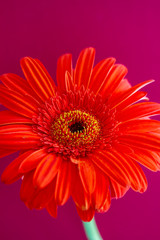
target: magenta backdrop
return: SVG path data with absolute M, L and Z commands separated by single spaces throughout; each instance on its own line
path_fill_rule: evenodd
M 97 53 L 96 58 L 96 62 L 104 58 L 112 56 L 117 58 L 117 62 L 126 65 L 129 71 L 128 78 L 132 85 L 151 78 L 157 81 L 147 88 L 149 93 L 148 95 L 152 101 L 160 101 L 159 92 L 160 86 L 160 0 L 145 1 L 147 0 L 131 1 L 126 0 L 100 1 L 72 0 L 64 1 L 45 1 L 39 0 L 35 1 L 9 0 L 1 1 L 0 8 L 0 74 L 12 72 L 23 76 L 19 64 L 20 57 L 29 56 L 38 58 L 43 62 L 55 80 L 56 64 L 57 58 L 62 54 L 68 52 L 73 53 L 74 63 L 80 51 L 85 47 L 92 46 L 96 48 Z M 0 239 L 3 240 L 29 240 L 54 240 L 72 239 L 81 240 L 86 239 L 83 230 L 80 220 L 76 212 L 75 207 L 71 199 L 65 206 L 59 208 L 57 219 L 52 219 L 45 210 L 39 211 L 29 211 L 20 200 L 19 196 L 20 182 L 8 186 L 0 183 Z M 97 214 L 96 219 L 100 230 L 104 239 L 113 240 L 121 239 L 140 240 L 160 239 L 160 174 L 151 172 L 145 169 L 149 184 L 147 192 L 143 194 L 136 193 L 130 190 L 125 197 L 119 200 L 113 200 L 109 211 L 104 214 Z M 1 159 L 0 164 L 0 174 L 9 163 L 16 156 L 12 156 Z

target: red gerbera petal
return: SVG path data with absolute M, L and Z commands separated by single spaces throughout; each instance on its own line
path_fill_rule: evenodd
M 92 156 L 92 161 L 105 173 L 111 178 L 113 179 L 123 186 L 125 186 L 129 184 L 129 182 L 128 173 L 127 173 L 125 168 L 121 163 L 112 153 L 105 151 L 106 152 L 98 151 L 100 152 L 96 152 L 96 154 Z
M 24 153 L 17 158 L 11 163 L 8 166 L 4 171 L 1 177 L 2 182 L 6 183 L 7 184 L 13 183 L 15 181 L 19 179 L 22 175 L 18 170 L 21 163 L 26 157 L 30 155 L 33 151 L 29 150 L 31 151 L 28 151 Z
M 50 153 L 41 161 L 37 167 L 35 172 L 34 175 L 33 179 L 34 185 L 40 187 L 38 188 L 43 188 L 49 184 L 54 178 L 55 177 L 60 166 L 62 160 L 61 157 L 58 157 L 54 154 Z
M 128 107 L 121 111 L 117 113 L 119 122 L 122 122 L 133 119 L 145 117 L 148 117 L 160 114 L 160 104 L 152 102 L 145 102 L 141 103 L 138 103 L 134 105 Z
M 54 199 L 54 197 L 48 204 L 46 208 L 50 215 L 55 218 L 57 217 L 57 205 Z
M 71 194 L 72 182 L 74 182 L 74 179 L 72 178 L 74 169 L 71 162 L 67 161 L 63 161 L 59 169 L 57 176 L 55 191 L 55 198 L 56 202 L 58 205 L 62 205 L 67 201 Z
M 30 119 L 20 115 L 16 113 L 11 111 L 5 110 L 6 111 L 1 111 L 0 114 L 0 126 L 6 125 L 21 124 L 33 124 L 33 121 Z
M 84 87 L 87 87 L 89 84 L 91 76 L 92 70 L 93 65 L 95 56 L 95 50 L 92 48 L 88 48 L 84 50 L 80 53 L 80 54 L 76 64 L 75 72 L 74 77 L 74 82 L 79 88 L 82 85 L 84 85 Z
M 34 59 L 28 57 L 21 59 L 21 66 L 24 73 L 28 81 L 32 88 L 39 97 L 44 101 L 48 99 L 49 97 L 54 96 L 55 92 L 54 87 L 54 83 L 48 75 L 41 66 L 41 64 Z
M 100 210 L 103 206 L 105 204 L 107 197 L 108 199 L 109 191 L 109 181 L 107 176 L 105 177 L 102 172 L 98 169 L 96 169 L 96 184 L 94 192 L 92 196 L 93 207 L 94 205 L 96 210 Z
M 7 88 L 14 91 L 20 93 L 18 94 L 32 96 L 36 99 L 37 97 L 35 93 L 32 89 L 27 82 L 27 81 L 15 74 L 11 74 L 11 73 L 9 74 L 5 74 L 1 76 L 0 75 L 0 79 Z
M 110 179 L 110 185 L 111 197 L 114 198 L 118 199 L 119 198 L 123 197 L 125 195 L 129 188 L 129 186 L 125 187 L 125 188 L 120 185 L 116 182 Z
M 95 94 L 98 94 L 100 90 L 103 86 L 105 82 L 109 72 L 111 68 L 115 62 L 115 59 L 113 58 L 110 58 L 103 60 L 96 65 L 93 69 L 93 70 L 89 86 L 89 88 L 95 92 Z
M 94 192 L 95 188 L 96 180 L 96 173 L 93 165 L 90 160 L 85 159 L 87 160 L 83 159 L 85 160 L 79 162 L 79 172 L 80 176 L 83 186 L 86 191 L 86 192 L 90 193 L 90 194 Z
M 91 221 L 94 215 L 95 211 L 91 206 L 88 210 L 83 210 L 80 208 L 76 206 L 77 211 L 79 216 L 80 216 L 81 220 L 87 222 Z
M 38 150 L 33 152 L 23 160 L 19 167 L 19 172 L 22 173 L 28 172 L 36 168 L 39 163 L 40 163 L 43 158 L 44 160 L 44 156 L 45 158 L 47 154 L 45 150 L 46 149 L 40 149 Z
M 62 56 L 58 59 L 57 66 L 57 81 L 59 89 L 59 91 L 63 92 L 67 89 L 65 83 L 66 80 L 65 75 L 67 71 L 71 77 L 73 73 L 71 72 L 73 71 L 72 68 L 72 55 L 70 54 L 66 54 Z
M 91 198 L 90 194 L 87 193 L 84 188 L 82 184 L 81 180 L 79 176 L 78 170 L 75 167 L 74 175 L 75 183 L 77 183 L 73 185 L 72 196 L 75 203 L 77 207 L 84 210 L 88 210 L 90 206 L 91 202 Z

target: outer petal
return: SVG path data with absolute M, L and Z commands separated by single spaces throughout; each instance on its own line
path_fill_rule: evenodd
M 28 203 L 28 204 L 31 210 L 32 209 L 41 209 L 46 207 L 53 197 L 54 193 L 53 189 L 53 185 L 51 182 L 49 185 L 44 188 L 40 190 L 36 190 L 33 195 L 29 202 Z
M 160 122 L 156 120 L 138 119 L 134 119 L 123 123 L 118 126 L 120 132 L 124 134 L 124 133 L 128 134 L 143 133 L 154 131 L 158 129 L 160 129 Z
M 46 208 L 48 212 L 52 217 L 56 218 L 57 216 L 57 205 L 54 198 L 48 203 L 48 204 Z
M 93 165 L 90 160 L 85 159 L 85 160 L 79 163 L 79 172 L 80 176 L 83 186 L 86 191 L 86 192 L 90 193 L 90 194 L 94 192 L 96 183 L 96 174 L 95 169 Z
M 147 96 L 147 93 L 145 92 L 140 91 L 136 92 L 131 96 L 124 101 L 118 106 L 117 107 L 116 109 L 117 113 L 121 111 L 126 108 L 127 108 L 135 103 L 136 103 L 143 100 L 143 101 L 147 101 L 149 100 Z M 109 101 L 112 105 L 112 99 L 109 99 Z M 119 96 L 115 97 L 118 98 L 118 97 Z
M 120 95 L 118 95 L 116 99 L 116 96 L 115 99 L 111 101 L 111 107 L 114 107 L 112 108 L 116 107 L 116 110 L 118 106 L 118 110 L 121 109 L 123 109 L 119 106 L 123 103 L 124 106 L 124 102 L 129 98 L 132 96 L 134 96 L 135 93 L 145 86 L 155 81 L 153 80 L 149 80 L 147 81 L 146 81 L 142 83 L 138 84 L 135 86 L 130 88 L 126 91 Z
M 32 126 L 20 124 L 15 124 L 17 125 L 12 124 L 14 125 L 10 125 L 0 126 L 0 134 L 15 134 L 16 137 L 16 134 L 22 133 L 30 135 L 34 135 L 33 131 L 32 130 Z
M 59 169 L 57 176 L 56 186 L 55 189 L 55 198 L 56 202 L 58 205 L 62 205 L 67 201 L 71 194 L 71 187 L 74 181 L 73 177 L 71 176 L 75 175 L 71 173 L 74 171 L 74 170 L 70 161 L 63 161 Z
M 33 184 L 33 176 L 34 172 L 33 171 L 26 174 L 25 175 L 22 180 L 22 182 L 20 192 L 20 197 L 23 202 L 25 202 L 25 204 L 28 205 L 26 206 L 30 208 L 29 204 L 28 204 L 32 198 L 33 194 L 34 195 L 36 191 L 36 189 Z
M 40 100 L 39 98 L 37 99 L 37 95 L 35 93 L 32 89 L 27 82 L 27 81 L 15 74 L 11 74 L 11 73 L 9 74 L 5 74 L 1 76 L 0 75 L 0 79 L 7 88 L 16 92 L 22 95 L 27 95 L 31 96 L 38 100 Z
M 24 116 L 31 118 L 37 111 L 38 106 L 37 102 L 36 101 L 35 103 L 33 98 L 31 102 L 31 98 L 30 100 L 29 96 L 23 96 L 13 91 L 6 88 L 1 84 L 0 87 L 0 101 L 4 106 L 17 113 Z
M 36 168 L 37 166 L 41 161 L 41 160 L 45 158 L 48 153 L 47 153 L 45 149 L 38 149 L 40 150 L 36 150 L 33 152 L 23 160 L 19 167 L 19 171 L 20 173 L 24 173 L 32 170 Z
M 121 95 L 123 93 L 127 90 L 131 88 L 131 85 L 127 79 L 122 79 L 118 86 L 117 87 L 114 91 L 113 96 Z
M 30 57 L 26 57 L 26 58 L 21 59 L 21 66 L 25 76 L 26 76 L 27 80 L 32 88 L 42 101 L 45 101 L 51 97 L 52 97 L 55 95 L 54 84 L 53 79 L 52 82 L 50 77 L 48 77 L 48 74 L 44 67 L 42 69 L 41 65 L 43 65 L 38 63 L 40 62 Z
M 116 182 L 110 179 L 110 187 L 111 197 L 114 198 L 118 199 L 119 198 L 123 197 L 128 190 L 129 190 L 129 186 L 125 187 L 125 188 L 120 185 Z
M 118 64 L 117 64 L 113 66 L 104 82 L 103 86 L 99 92 L 99 94 L 101 94 L 104 100 L 108 99 L 108 96 L 110 96 L 112 92 L 116 89 L 119 84 L 125 76 L 127 73 L 127 68 L 125 66 Z
M 22 161 L 34 151 L 28 151 L 26 152 L 21 155 L 8 165 L 6 169 L 4 171 L 1 177 L 2 182 L 7 183 L 5 184 L 10 184 L 18 180 L 22 175 L 22 174 L 18 172 L 18 169 Z
M 96 210 L 101 213 L 106 212 L 109 210 L 111 203 L 111 197 L 109 192 L 108 190 L 108 194 L 104 203 L 102 207 L 100 209 Z
M 37 167 L 35 172 L 34 174 L 33 181 L 34 185 L 40 187 L 38 188 L 43 188 L 47 186 L 54 178 L 56 175 L 61 164 L 62 159 L 61 158 L 60 156 L 57 156 L 52 153 L 50 154 L 48 154 L 40 163 Z
M 135 191 L 144 192 L 147 188 L 147 181 L 145 176 L 142 170 L 138 164 L 127 157 L 123 154 L 117 153 L 119 152 L 114 152 L 114 156 L 122 163 L 128 173 L 128 176 L 130 180 L 130 185 Z
M 73 173 L 74 174 L 75 174 L 74 178 L 75 180 L 75 184 L 73 185 L 72 196 L 75 203 L 77 207 L 81 208 L 79 209 L 87 210 L 89 209 L 91 201 L 91 196 L 85 191 L 81 181 L 77 167 L 75 165 L 75 169 Z
M 17 151 L 14 150 L 12 150 L 4 149 L 6 150 L 0 149 L 0 158 L 7 156 Z
M 92 155 L 92 160 L 97 167 L 98 167 L 107 175 L 112 179 L 113 179 L 120 184 L 125 187 L 130 183 L 130 181 L 128 177 L 128 174 L 125 168 L 121 162 L 116 159 L 116 158 L 112 153 L 105 151 L 98 151 L 94 152 L 94 155 Z
M 73 78 L 69 72 L 67 71 L 66 70 L 65 77 L 65 88 L 67 92 L 74 89 Z
M 134 149 L 134 153 L 133 154 L 129 153 L 131 154 L 124 153 L 130 157 L 134 160 L 151 170 L 153 171 L 157 171 L 160 170 L 159 162 L 160 160 L 158 154 L 158 153 L 150 151 L 147 150 L 149 149 L 143 150 L 144 149 L 140 149 L 136 148 L 138 149 Z
M 33 121 L 30 119 L 20 115 L 11 111 L 5 110 L 6 111 L 1 111 L 0 114 L 0 126 L 14 124 L 33 124 Z
M 89 88 L 94 91 L 95 94 L 99 94 L 98 93 L 101 89 L 103 87 L 104 83 L 105 82 L 111 68 L 115 62 L 115 59 L 113 58 L 108 58 L 104 60 L 103 60 L 96 65 L 93 69 L 92 75 L 91 78 L 89 85 Z
M 73 73 L 71 72 L 73 71 L 72 68 L 72 55 L 70 54 L 64 54 L 66 55 L 62 55 L 58 60 L 57 65 L 57 78 L 58 90 L 61 92 L 63 92 L 67 90 L 65 82 L 66 80 L 65 75 L 67 71 L 71 77 Z
M 34 209 L 32 208 L 41 209 L 45 207 L 46 207 L 53 197 L 54 192 L 53 189 L 53 182 L 46 187 L 42 189 L 35 188 L 33 184 L 33 177 L 34 173 L 33 171 L 24 175 L 22 182 L 20 194 L 22 202 L 23 200 L 29 209 Z
M 93 48 L 86 48 L 81 52 L 77 61 L 75 71 L 74 78 L 74 82 L 79 88 L 82 85 L 87 88 L 87 87 L 89 84 L 91 76 L 93 64 L 94 64 L 95 53 L 95 49 Z
M 160 114 L 160 104 L 152 102 L 144 102 L 142 103 L 138 103 L 127 108 L 117 113 L 117 120 L 121 122 L 124 121 L 126 121 L 137 118 L 148 117 Z
M 107 198 L 108 198 L 109 190 L 109 181 L 107 176 L 104 176 L 103 172 L 102 172 L 98 169 L 96 169 L 96 183 L 95 190 L 92 196 L 92 203 L 94 207 L 97 211 L 101 209 L 105 203 Z
M 91 221 L 94 216 L 95 210 L 91 207 L 87 210 L 83 210 L 76 206 L 76 207 L 78 214 L 82 221 L 89 222 Z
M 10 125 L 6 126 L 0 127 L 0 143 L 1 149 L 11 149 L 19 151 L 17 150 L 21 149 L 31 149 L 37 147 L 40 143 L 40 137 L 36 134 L 32 132 L 30 126 L 18 125 L 17 124 L 15 128 L 15 125 Z
M 160 137 L 158 134 L 157 136 L 151 133 L 146 133 L 148 134 L 143 133 L 145 134 L 135 134 L 125 135 L 118 137 L 118 141 L 122 144 L 132 147 L 134 150 L 134 147 L 140 149 L 150 150 L 153 151 L 160 152 Z

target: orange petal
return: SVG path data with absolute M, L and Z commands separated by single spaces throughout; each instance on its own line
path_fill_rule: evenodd
M 121 162 L 117 160 L 115 156 L 111 153 L 106 151 L 96 151 L 92 156 L 92 160 L 94 163 L 96 165 L 108 176 L 113 179 L 124 187 L 130 183 L 130 181 L 128 177 L 128 173 L 127 173 L 125 168 Z
M 16 136 L 16 132 L 18 135 L 18 133 L 22 133 L 30 135 L 34 135 L 32 128 L 32 126 L 20 124 L 15 124 L 17 125 L 12 124 L 14 125 L 10 125 L 0 126 L 0 134 L 15 134 Z
M 131 96 L 124 101 L 118 106 L 117 105 L 116 111 L 119 112 L 126 108 L 127 108 L 131 105 L 133 105 L 133 104 L 143 100 L 144 101 L 148 101 L 149 99 L 147 97 L 147 93 L 143 91 L 143 92 L 141 91 L 137 91 L 139 92 L 136 92 Z M 109 99 L 109 101 L 112 105 L 112 99 L 113 98 Z
M 62 55 L 58 60 L 57 65 L 57 80 L 58 88 L 60 92 L 63 92 L 67 90 L 66 88 L 66 84 L 65 83 L 66 80 L 65 75 L 67 71 L 71 77 L 72 75 L 72 55 L 70 54 L 64 54 L 66 55 Z
M 123 197 L 128 190 L 129 190 L 129 186 L 126 186 L 125 188 L 120 185 L 116 182 L 110 179 L 110 187 L 111 197 L 114 198 L 118 199 L 119 198 Z
M 61 164 L 62 159 L 61 158 L 60 156 L 57 156 L 52 153 L 50 153 L 43 159 L 37 167 L 35 171 L 33 181 L 35 186 L 40 187 L 38 188 L 43 188 L 49 184 L 54 178 L 56 175 Z
M 56 218 L 57 216 L 57 205 L 54 198 L 48 203 L 48 204 L 46 208 L 48 212 L 52 217 Z
M 91 207 L 87 210 L 83 210 L 76 206 L 77 211 L 79 216 L 82 221 L 86 222 L 90 222 L 94 216 L 95 212 L 95 210 Z
M 125 92 L 127 92 L 125 91 L 131 88 L 131 85 L 127 79 L 122 79 L 121 81 L 115 90 L 114 89 L 113 96 L 116 97 L 118 95 L 120 95 Z
M 32 196 L 28 201 L 28 205 L 30 208 L 31 209 L 41 209 L 46 207 L 53 197 L 54 194 L 53 183 L 48 184 L 45 188 L 41 189 L 36 189 L 36 190 Z
M 160 104 L 152 102 L 144 102 L 142 103 L 138 103 L 134 105 L 130 106 L 119 112 L 117 114 L 118 121 L 125 121 L 137 118 L 148 117 L 160 114 Z
M 6 149 L 8 149 L 18 151 L 19 149 L 23 150 L 28 149 L 32 149 L 36 147 L 40 144 L 40 140 L 39 142 L 40 137 L 36 134 L 29 132 L 31 133 L 23 132 L 24 131 L 17 133 L 2 133 L 0 135 L 0 144 L 1 148 Z
M 143 149 L 154 151 L 160 152 L 160 136 L 149 133 L 145 134 L 146 133 L 142 134 L 137 134 L 123 135 L 119 137 L 118 136 L 118 141 L 122 144 L 129 146 L 133 148 L 133 147 Z
M 135 93 L 145 86 L 155 81 L 153 80 L 149 80 L 147 81 L 146 81 L 142 83 L 136 85 L 130 88 L 126 91 L 120 95 L 117 96 L 117 99 L 115 96 L 115 100 L 111 102 L 111 106 L 114 108 L 116 107 L 117 110 L 117 107 L 121 107 L 119 106 L 126 101 L 126 100 L 132 96 L 134 96 Z
M 23 178 L 22 181 L 20 192 L 20 197 L 22 201 L 26 203 L 27 207 L 29 207 L 28 202 L 30 202 L 30 201 L 37 190 L 37 189 L 38 188 L 34 187 L 33 182 L 33 178 L 34 172 L 32 171 L 33 172 L 26 173 Z
M 74 83 L 79 87 L 82 85 L 87 88 L 87 87 L 89 84 L 91 76 L 93 64 L 94 64 L 95 53 L 95 49 L 93 48 L 87 48 L 82 51 L 81 52 L 77 61 L 75 69 L 74 79 Z
M 6 111 L 1 111 L 0 114 L 0 126 L 14 124 L 33 124 L 32 120 L 28 118 L 26 118 L 18 114 L 11 111 L 5 110 Z
M 19 167 L 19 171 L 20 173 L 24 173 L 32 170 L 37 167 L 37 166 L 41 161 L 48 153 L 47 154 L 45 149 L 38 149 L 40 150 L 36 150 L 33 152 L 23 160 Z
M 72 177 L 74 169 L 72 167 L 72 163 L 69 161 L 63 161 L 59 169 L 57 176 L 56 186 L 55 189 L 55 200 L 58 205 L 62 205 L 67 201 L 71 194 L 71 187 L 74 181 L 73 181 Z
M 3 150 L 5 149 L 0 149 L 0 158 L 7 156 L 17 151 L 14 150 L 9 150 L 7 149 Z
M 125 122 L 122 122 L 124 123 L 118 125 L 119 131 L 122 133 L 130 134 L 134 133 L 132 134 L 140 133 L 144 133 L 154 131 L 158 129 L 160 129 L 160 122 L 155 120 L 139 119 L 133 119 L 133 120 Z
M 18 169 L 22 161 L 34 151 L 31 150 L 29 151 L 28 151 L 22 154 L 9 164 L 2 174 L 1 178 L 2 182 L 7 183 L 5 184 L 10 184 L 18 180 L 22 175 L 22 174 L 18 172 Z
M 6 107 L 15 112 L 19 114 L 27 117 L 32 118 L 33 114 L 34 116 L 35 112 L 37 112 L 38 105 L 36 102 L 35 103 L 33 98 L 31 102 L 31 99 L 27 96 L 23 95 L 23 96 L 13 91 L 6 88 L 1 84 L 0 87 L 0 102 Z
M 7 88 L 16 92 L 22 95 L 28 95 L 33 97 L 38 100 L 39 101 L 40 99 L 39 98 L 37 99 L 37 95 L 35 93 L 29 85 L 26 80 L 18 76 L 19 75 L 8 73 L 10 74 L 3 74 L 1 77 L 0 75 L 0 79 Z
M 74 86 L 73 82 L 73 78 L 72 77 L 68 71 L 66 71 L 65 76 L 65 87 L 66 91 L 68 91 L 73 90 Z
M 104 172 L 101 172 L 97 167 L 96 172 L 96 184 L 94 193 L 92 195 L 92 199 L 93 205 L 95 209 L 96 210 L 101 209 L 103 205 L 104 205 L 108 195 L 109 191 L 109 181 L 107 176 L 105 177 L 103 173 Z
M 74 177 L 74 182 L 73 186 L 72 195 L 74 201 L 76 205 L 77 206 L 82 209 L 85 210 L 89 209 L 91 201 L 91 196 L 85 191 L 80 178 L 78 170 L 75 164 L 74 173 L 73 171 Z
M 32 132 L 32 128 L 31 126 L 23 125 L 7 125 L 5 126 L 1 126 L 0 129 L 0 144 L 1 148 L 6 149 L 7 148 L 18 150 L 21 148 L 22 149 L 26 149 L 33 148 L 39 144 L 40 143 L 39 141 L 40 137 L 36 134 Z
M 127 155 L 133 159 L 134 160 L 151 170 L 154 171 L 158 171 L 160 169 L 159 162 L 159 158 L 158 153 L 150 151 L 147 150 L 149 149 L 143 150 L 145 149 L 140 149 L 136 148 L 138 149 L 134 149 L 134 153 L 132 154 L 125 154 Z
M 103 84 L 103 88 L 101 88 L 100 92 L 99 90 L 99 94 L 101 94 L 105 101 L 106 97 L 108 100 L 108 95 L 114 91 L 125 76 L 126 75 L 128 71 L 126 67 L 122 65 L 118 64 L 117 64 L 113 66 L 110 71 L 106 79 L 105 78 L 105 83 Z
M 136 162 L 132 161 L 132 159 L 128 157 L 123 154 L 117 153 L 119 152 L 114 152 L 114 156 L 118 159 L 117 160 L 121 162 L 125 168 L 128 174 L 129 180 L 130 178 L 130 186 L 136 191 L 142 192 L 146 191 L 147 187 L 147 181 L 145 176 L 141 168 Z
M 44 71 L 45 68 L 43 67 L 42 69 L 41 65 L 43 64 L 39 64 L 39 62 L 34 59 L 29 57 L 24 57 L 26 58 L 21 59 L 21 66 L 25 76 L 26 76 L 28 82 L 34 91 L 39 97 L 42 101 L 46 101 L 49 98 L 55 96 L 54 85 L 53 79 L 51 82 L 51 77 L 48 77 L 48 73 L 46 74 L 47 71 L 46 70 Z
M 83 186 L 87 193 L 88 192 L 90 194 L 94 192 L 95 188 L 96 180 L 96 173 L 93 165 L 90 161 L 86 159 L 85 161 L 79 163 L 78 168 L 79 166 L 79 173 Z
M 106 212 L 109 210 L 111 203 L 111 198 L 109 190 L 104 203 L 101 207 L 102 208 L 97 209 L 97 211 L 101 213 Z
M 93 69 L 92 76 L 91 74 L 91 79 L 89 84 L 89 88 L 94 91 L 95 94 L 97 95 L 99 91 L 100 91 L 104 84 L 111 68 L 115 62 L 115 59 L 113 58 L 108 58 L 104 60 L 103 60 L 96 65 Z

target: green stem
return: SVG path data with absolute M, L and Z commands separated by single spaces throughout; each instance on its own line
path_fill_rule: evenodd
M 96 223 L 94 218 L 89 222 L 84 222 L 82 221 L 86 235 L 88 239 L 89 240 L 102 240 L 102 238 L 97 227 Z

